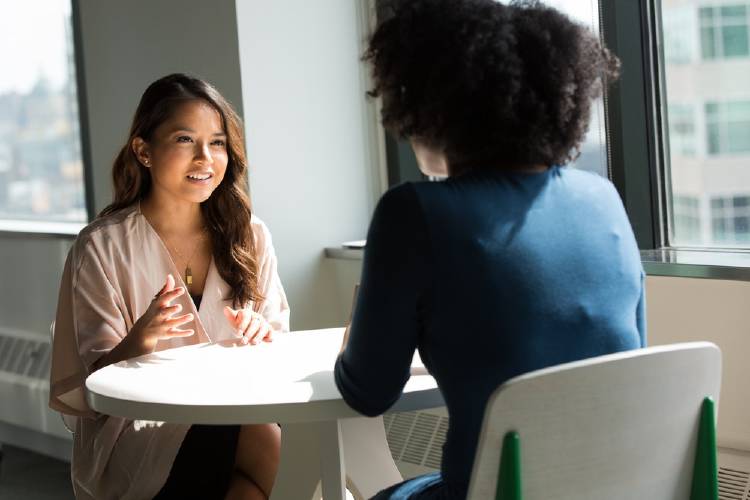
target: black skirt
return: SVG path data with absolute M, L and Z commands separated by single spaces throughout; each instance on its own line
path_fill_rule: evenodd
M 228 489 L 234 468 L 237 443 L 240 430 L 240 425 L 192 425 L 189 430 L 178 452 L 166 482 L 153 500 L 189 499 L 223 500 Z

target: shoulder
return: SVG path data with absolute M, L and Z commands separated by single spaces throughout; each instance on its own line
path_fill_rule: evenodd
M 133 206 L 94 220 L 80 231 L 73 244 L 70 252 L 76 267 L 79 267 L 85 258 L 93 254 L 97 254 L 104 248 L 115 242 L 127 239 L 137 221 L 137 208 Z
M 419 202 L 417 194 L 418 186 L 424 183 L 417 183 L 408 182 L 394 186 L 383 194 L 377 204 L 373 218 L 380 217 L 393 217 L 398 219 L 407 216 L 416 209 L 419 209 Z
M 413 242 L 424 239 L 426 232 L 426 225 L 425 214 L 417 192 L 419 183 L 405 183 L 393 187 L 383 194 L 376 207 L 371 220 L 367 238 L 368 246 L 372 241 L 389 242 Z
M 556 170 L 552 173 L 561 179 L 568 185 L 576 189 L 597 192 L 607 196 L 617 195 L 617 191 L 610 180 L 598 174 L 570 167 L 552 167 Z

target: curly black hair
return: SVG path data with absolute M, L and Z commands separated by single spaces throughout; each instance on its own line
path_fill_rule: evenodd
M 452 174 L 475 168 L 497 167 L 514 168 L 535 165 L 563 165 L 577 158 L 589 123 L 592 100 L 600 96 L 604 86 L 618 77 L 620 61 L 605 48 L 591 31 L 560 12 L 537 1 L 518 1 L 506 6 L 493 0 L 401 0 L 389 2 L 381 12 L 381 21 L 371 38 L 363 59 L 372 63 L 374 87 L 368 94 L 373 97 L 383 96 L 382 121 L 385 127 L 400 137 L 413 139 L 445 153 Z

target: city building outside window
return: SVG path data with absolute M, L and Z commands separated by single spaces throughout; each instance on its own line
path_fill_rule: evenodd
M 731 245 L 746 244 L 750 243 L 750 196 L 744 195 L 733 196 L 717 197 L 711 199 L 712 236 L 715 243 Z
M 696 243 L 701 241 L 702 235 L 700 208 L 700 200 L 697 196 L 682 195 L 678 195 L 673 198 L 674 221 L 675 225 L 679 230 L 683 241 Z
M 721 102 L 709 102 L 705 104 L 706 124 L 707 129 L 706 134 L 707 139 L 708 153 L 714 155 L 750 152 L 750 100 L 745 101 Z
M 661 10 L 663 45 L 664 92 L 662 102 L 670 104 L 663 111 L 667 126 L 665 144 L 668 149 L 666 171 L 669 224 L 668 244 L 673 247 L 726 248 L 750 248 L 750 232 L 748 228 L 750 212 L 750 115 L 750 53 L 748 34 L 750 3 L 735 0 L 715 1 L 708 6 L 706 0 L 661 0 Z M 697 57 L 687 56 L 689 50 L 685 47 L 692 47 Z
M 684 156 L 694 156 L 697 151 L 696 123 L 694 106 L 687 104 L 675 104 L 673 103 L 669 105 L 669 135 L 671 140 L 672 150 L 672 154 Z
M 699 11 L 702 55 L 704 59 L 713 59 L 750 56 L 750 43 L 748 35 L 748 4 L 731 4 L 717 6 L 701 7 Z
M 87 215 L 84 188 L 83 169 L 70 0 L 26 0 L 6 5 L 0 20 L 0 67 L 5 68 L 0 74 L 0 223 L 11 221 L 19 228 L 18 221 L 86 223 Z

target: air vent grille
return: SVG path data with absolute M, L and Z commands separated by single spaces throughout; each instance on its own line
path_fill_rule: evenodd
M 445 440 L 448 426 L 448 417 L 441 416 L 423 412 L 405 412 L 386 415 L 384 421 L 389 446 L 394 460 L 436 469 L 440 469 L 442 450 L 442 446 Z
M 12 335 L 7 335 L 0 333 L 0 372 L 4 372 L 39 379 L 44 379 L 48 378 L 50 351 L 50 342 L 37 338 L 24 338 Z
M 719 467 L 719 500 L 750 500 L 750 472 L 724 467 Z

